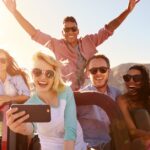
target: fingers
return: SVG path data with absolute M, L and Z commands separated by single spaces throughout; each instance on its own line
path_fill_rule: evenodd
M 29 114 L 25 114 L 27 113 L 25 111 L 17 112 L 18 109 L 17 108 L 14 108 L 10 109 L 6 112 L 7 124 L 12 131 L 16 132 L 20 132 L 20 130 L 23 130 L 24 126 L 24 124 L 25 120 L 29 118 Z

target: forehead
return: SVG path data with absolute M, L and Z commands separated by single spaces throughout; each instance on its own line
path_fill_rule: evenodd
M 6 58 L 6 54 L 4 52 L 0 52 L 0 58 Z
M 100 66 L 108 67 L 107 62 L 102 58 L 95 58 L 91 60 L 89 64 L 89 68 L 96 67 L 102 67 Z
M 38 68 L 44 70 L 50 70 L 48 69 L 53 70 L 53 66 L 49 64 L 43 60 L 39 59 L 38 58 L 35 62 L 34 60 L 33 66 L 34 68 Z
M 141 74 L 141 71 L 136 69 L 132 69 L 128 71 L 128 74 L 132 75 Z
M 62 25 L 65 27 L 77 27 L 76 23 L 75 22 L 71 22 L 70 21 L 66 22 Z

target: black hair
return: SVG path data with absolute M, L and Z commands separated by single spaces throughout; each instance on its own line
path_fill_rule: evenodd
M 130 67 L 129 70 L 133 69 L 138 70 L 141 72 L 142 78 L 142 86 L 139 91 L 139 98 L 145 102 L 145 106 L 148 107 L 148 105 L 147 105 L 149 100 L 150 92 L 150 83 L 149 72 L 145 66 L 143 65 L 134 65 Z
M 76 19 L 72 16 L 68 16 L 64 18 L 63 23 L 64 24 L 67 22 L 73 22 L 77 25 L 78 25 Z

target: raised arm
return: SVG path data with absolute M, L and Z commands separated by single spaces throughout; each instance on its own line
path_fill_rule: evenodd
M 134 8 L 135 6 L 140 0 L 129 0 L 128 8 L 124 11 L 116 18 L 107 24 L 106 27 L 108 30 L 113 32 L 115 29 L 119 27 L 119 26 L 125 19 L 130 13 Z
M 22 27 L 31 37 L 35 34 L 36 30 L 34 26 L 31 26 L 33 25 L 29 23 L 21 14 L 17 9 L 16 6 L 16 0 L 3 0 L 3 1 L 5 5 L 8 9 L 13 15 L 16 19 L 18 22 Z

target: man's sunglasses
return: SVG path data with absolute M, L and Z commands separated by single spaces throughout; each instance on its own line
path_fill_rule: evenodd
M 42 75 L 43 74 L 48 78 L 53 78 L 54 76 L 54 71 L 50 70 L 42 70 L 38 68 L 34 68 L 32 71 L 32 74 L 36 77 L 38 77 Z
M 127 75 L 123 75 L 123 78 L 125 82 L 129 82 L 132 78 L 134 82 L 138 82 L 142 81 L 142 75 L 138 74 L 139 75 L 133 75 L 125 74 Z
M 66 33 L 71 31 L 74 32 L 75 32 L 79 29 L 76 27 L 66 27 L 62 30 L 64 30 L 65 33 L 66 31 Z
M 6 58 L 0 58 L 0 63 L 2 64 L 6 64 L 7 60 Z
M 104 74 L 105 73 L 107 72 L 108 68 L 106 67 L 95 67 L 90 69 L 89 68 L 90 73 L 94 75 L 99 71 L 99 72 Z

